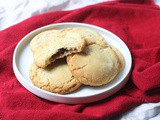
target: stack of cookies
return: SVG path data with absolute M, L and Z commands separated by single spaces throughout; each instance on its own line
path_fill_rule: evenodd
M 104 39 L 100 34 L 95 31 L 88 28 L 78 27 L 73 28 L 67 28 L 63 30 L 49 30 L 41 33 L 37 35 L 31 40 L 30 45 L 31 50 L 34 56 L 34 61 L 31 67 L 30 72 L 30 78 L 34 84 L 36 86 L 40 88 L 51 92 L 61 94 L 65 94 L 77 90 L 82 84 L 92 86 L 100 86 L 108 83 L 115 78 L 116 75 L 123 69 L 124 65 L 124 60 L 122 55 L 117 49 L 110 46 L 106 43 Z

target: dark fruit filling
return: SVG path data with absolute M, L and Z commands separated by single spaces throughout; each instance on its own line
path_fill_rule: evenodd
M 62 54 L 68 51 L 69 50 L 67 50 L 63 48 L 62 48 L 57 51 L 59 52 L 57 53 Z

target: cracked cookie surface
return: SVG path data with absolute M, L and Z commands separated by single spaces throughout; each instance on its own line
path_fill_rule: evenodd
M 125 63 L 124 58 L 120 51 L 116 48 L 114 47 L 110 47 L 113 49 L 117 56 L 120 62 L 119 72 L 123 70 Z
M 79 33 L 82 38 L 85 39 L 86 43 L 86 45 L 97 44 L 101 46 L 106 47 L 107 45 L 107 44 L 104 39 L 103 36 L 102 36 L 97 32 L 89 28 L 81 27 L 76 27 L 72 28 L 67 28 L 62 31 L 65 33 L 71 32 L 75 33 Z
M 120 65 L 120 62 L 116 54 L 112 48 L 108 46 L 109 47 L 103 47 L 96 44 L 92 44 L 92 45 L 87 46 L 83 52 L 84 53 L 80 53 L 68 56 L 67 58 L 67 62 L 70 70 L 73 75 L 77 80 L 86 85 L 95 86 L 99 86 L 107 83 L 114 79 L 114 77 L 118 74 Z
M 65 60 L 63 59 L 61 59 L 51 64 L 44 69 L 38 67 L 33 63 L 30 69 L 30 78 L 35 86 L 39 87 L 41 89 L 55 93 L 64 94 L 74 91 L 80 87 L 81 83 L 74 78 L 71 73 L 69 69 Z
M 45 31 L 40 33 L 33 38 L 30 43 L 30 48 L 32 52 L 35 52 L 38 48 L 39 46 L 43 44 L 46 40 L 49 40 L 48 37 L 49 36 L 52 34 L 53 37 L 58 34 L 59 31 L 57 30 L 47 30 L 49 31 Z
M 55 61 L 57 59 L 62 58 L 70 54 L 80 52 L 83 50 L 86 44 L 85 40 L 77 33 L 73 32 L 64 32 L 64 30 L 59 30 L 55 36 L 55 32 L 52 33 L 52 32 L 47 33 L 47 35 L 43 34 L 45 39 L 42 45 L 41 43 L 33 53 L 34 57 L 34 63 L 39 67 L 43 68 L 47 67 L 50 63 Z M 31 42 L 32 44 L 32 41 Z

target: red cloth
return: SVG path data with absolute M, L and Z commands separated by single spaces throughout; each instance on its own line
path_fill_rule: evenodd
M 28 19 L 20 23 L 0 32 L 0 119 L 4 120 L 17 119 L 15 120 L 29 119 L 33 119 L 37 120 L 42 119 L 49 119 L 60 120 L 64 119 L 75 120 L 84 120 L 82 119 L 90 120 L 109 119 L 119 115 L 140 104 L 146 102 L 160 102 L 160 32 L 160 10 L 157 6 L 153 5 L 148 5 L 148 1 L 144 6 L 144 1 L 141 0 L 140 4 L 135 3 L 135 4 L 130 3 L 116 2 L 103 3 L 86 7 L 84 8 L 71 11 L 60 11 L 47 13 L 40 15 L 35 16 Z M 91 24 L 102 27 L 111 31 L 121 38 L 127 45 L 131 51 L 133 59 L 133 64 L 132 73 L 130 78 L 127 84 L 119 92 L 108 98 L 94 103 L 86 104 L 69 105 L 52 102 L 47 101 L 36 96 L 31 93 L 24 88 L 20 84 L 17 80 L 13 72 L 12 67 L 12 58 L 14 49 L 17 44 L 25 35 L 34 30 L 45 25 L 63 22 L 71 22 L 79 22 Z

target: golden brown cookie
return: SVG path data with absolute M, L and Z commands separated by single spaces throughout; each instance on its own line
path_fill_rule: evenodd
M 116 75 L 117 75 L 119 71 L 120 63 L 116 54 L 112 48 L 110 47 L 103 47 L 96 44 L 94 44 L 86 47 L 84 51 L 81 53 L 76 54 L 68 56 L 67 58 L 67 62 L 70 70 L 74 77 L 80 82 L 86 85 L 94 86 L 98 86 L 106 84 L 112 80 L 113 80 Z
M 33 38 L 30 43 L 30 48 L 32 52 L 35 52 L 42 43 L 43 45 L 43 42 L 47 41 L 45 40 L 50 40 L 48 39 L 47 39 L 50 34 L 52 34 L 52 38 L 53 37 L 58 34 L 59 31 L 57 30 L 47 30 L 49 31 L 45 31 L 40 33 Z
M 33 63 L 30 69 L 30 78 L 34 84 L 36 86 L 40 88 L 41 89 L 49 91 L 55 93 L 63 94 L 68 93 L 74 91 L 80 87 L 81 83 L 74 78 L 71 73 L 69 69 L 65 60 L 63 59 L 61 59 L 51 64 L 44 69 L 38 67 Z
M 119 69 L 120 67 L 119 72 L 122 71 L 123 67 L 124 68 L 125 63 L 124 58 L 120 51 L 114 47 L 111 47 L 115 52 L 120 62 L 120 66 Z
M 80 52 L 84 49 L 86 43 L 84 39 L 77 33 L 71 32 L 64 33 L 62 29 L 62 31 L 59 31 L 55 36 L 55 32 L 51 33 L 53 32 L 48 33 L 46 37 L 44 33 L 45 39 L 42 45 L 41 43 L 38 48 L 33 52 L 35 60 L 36 61 L 34 61 L 36 65 L 42 68 L 44 68 L 50 64 L 50 63 L 55 61 L 57 59 L 62 58 L 70 54 Z
M 72 28 L 67 28 L 63 30 L 64 33 L 68 33 L 71 32 L 80 34 L 82 38 L 86 40 L 86 45 L 97 44 L 101 46 L 102 46 L 106 47 L 107 45 L 107 44 L 104 39 L 103 36 L 102 36 L 97 32 L 89 28 L 81 27 L 76 27 Z

